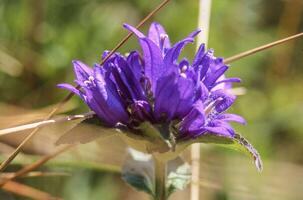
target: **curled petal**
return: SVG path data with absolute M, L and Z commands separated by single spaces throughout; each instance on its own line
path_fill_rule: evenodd
M 246 120 L 241 116 L 234 114 L 222 114 L 218 115 L 217 119 L 229 122 L 229 121 L 234 122 L 236 122 L 242 124 L 246 124 Z
M 213 85 L 216 86 L 223 83 L 239 83 L 242 81 L 240 80 L 242 79 L 238 78 L 234 77 L 236 78 L 228 78 L 218 81 Z
M 234 102 L 236 98 L 236 96 L 229 94 L 226 91 L 222 90 L 218 90 L 211 93 L 210 98 L 215 101 L 216 101 L 215 108 L 215 110 L 219 113 L 223 112 L 229 108 Z
M 234 102 L 236 98 L 235 96 L 229 95 L 231 96 L 227 96 L 218 102 L 215 107 L 216 111 L 219 113 L 223 112 L 229 108 Z
M 76 95 L 82 98 L 83 97 L 82 93 L 78 89 L 71 85 L 66 83 L 61 83 L 63 84 L 58 84 L 57 87 L 59 88 L 68 90 L 72 92 Z
M 226 65 L 223 65 L 223 66 L 216 70 L 215 72 L 206 74 L 205 80 L 203 81 L 207 88 L 210 89 L 215 83 L 225 72 L 228 68 Z
M 193 42 L 194 38 L 200 31 L 194 31 L 194 32 L 189 35 L 189 36 L 177 43 L 171 48 L 168 50 L 164 58 L 165 65 L 166 64 L 174 64 L 176 61 L 185 45 L 191 42 Z
M 228 137 L 232 137 L 236 134 L 235 133 L 233 129 L 228 123 L 219 120 L 215 120 L 208 126 L 203 129 L 207 131 L 214 134 L 223 136 Z
M 123 23 L 123 27 L 133 33 L 139 38 L 146 38 L 146 36 L 144 34 L 134 27 L 130 25 L 125 23 L 124 25 Z

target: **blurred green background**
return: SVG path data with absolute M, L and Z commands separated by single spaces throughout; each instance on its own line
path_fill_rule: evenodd
M 121 26 L 125 22 L 135 25 L 161 1 L 141 0 L 54 0 L 50 1 L 34 0 L 0 0 L 0 116 L 8 121 L 2 121 L 1 129 L 16 121 L 14 117 L 22 117 L 26 114 L 40 112 L 40 110 L 61 100 L 66 92 L 56 88 L 57 83 L 74 81 L 71 60 L 79 59 L 89 64 L 97 63 L 103 50 L 109 50 L 115 46 L 127 32 Z M 201 199 L 216 200 L 283 199 L 294 200 L 303 199 L 303 66 L 303 40 L 299 39 L 232 63 L 228 75 L 240 77 L 243 81 L 239 86 L 247 88 L 246 94 L 239 97 L 231 112 L 237 113 L 245 117 L 249 123 L 245 126 L 236 126 L 236 129 L 249 139 L 259 151 L 263 158 L 265 166 L 263 174 L 258 174 L 248 159 L 236 152 L 209 146 L 202 146 L 201 175 Z M 303 30 L 303 0 L 213 0 L 208 47 L 215 49 L 216 56 L 228 57 L 238 53 L 299 32 Z M 113 159 L 124 157 L 115 150 L 120 143 L 109 146 L 106 152 L 97 149 L 106 146 L 93 143 L 85 145 L 53 163 L 41 168 L 41 170 L 66 171 L 73 176 L 23 178 L 18 180 L 59 197 L 72 200 L 93 199 L 146 199 L 145 195 L 135 191 L 121 181 L 117 173 L 107 172 L 107 168 L 101 166 L 116 163 Z M 174 43 L 198 27 L 198 0 L 173 0 L 152 19 L 163 24 Z M 48 147 L 47 140 L 37 140 L 36 146 L 40 145 L 42 150 L 38 153 L 33 150 L 22 154 L 8 170 L 13 171 L 19 168 L 21 163 L 29 163 L 38 156 L 26 156 L 27 153 L 36 154 L 45 154 Z M 2 161 L 17 143 L 18 139 L 0 138 L 6 149 L 2 150 L 1 159 Z M 78 113 L 88 109 L 77 98 L 73 98 L 72 103 L 76 108 L 73 112 Z M 27 199 L 5 191 L 0 191 L 0 199 Z M 119 50 L 124 53 L 129 49 L 138 47 L 135 39 L 131 39 Z M 172 199 L 188 199 L 188 190 L 175 195 Z M 185 50 L 185 54 L 190 57 L 194 55 L 195 46 L 191 45 Z M 147 30 L 148 24 L 142 29 Z

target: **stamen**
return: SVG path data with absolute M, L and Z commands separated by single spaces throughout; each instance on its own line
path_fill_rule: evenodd
M 165 40 L 169 37 L 168 36 L 167 34 L 160 34 L 160 42 L 159 46 L 160 44 L 160 49 L 164 50 L 163 47 L 164 49 L 164 44 Z
M 187 78 L 187 75 L 184 73 L 180 73 L 180 76 L 184 78 Z
M 182 65 L 181 72 L 183 73 L 189 68 L 187 67 L 189 66 L 185 65 L 183 67 Z
M 160 34 L 160 40 L 162 41 L 166 41 L 164 40 L 168 38 L 168 35 L 166 34 Z
M 216 101 L 213 101 L 209 102 L 209 104 L 205 107 L 204 111 L 206 116 L 207 115 L 210 113 L 211 113 L 211 112 L 214 107 L 216 103 Z
M 86 84 L 84 85 L 88 87 L 89 86 L 95 86 L 94 79 L 94 77 L 93 76 L 89 76 L 88 79 L 89 80 L 86 80 L 82 83 Z
M 83 83 L 86 85 L 84 86 L 89 86 L 90 85 L 90 81 L 89 80 L 85 80 Z

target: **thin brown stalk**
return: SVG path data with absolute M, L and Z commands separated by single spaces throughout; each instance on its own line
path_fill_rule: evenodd
M 165 0 L 159 5 L 143 19 L 136 27 L 137 29 L 141 27 L 143 25 L 155 14 L 167 4 L 170 0 Z M 116 51 L 133 35 L 132 31 L 131 33 L 128 33 L 109 54 L 101 61 L 100 65 L 104 64 L 104 62 L 110 58 L 115 52 Z
M 62 172 L 48 172 L 36 171 L 32 171 L 22 176 L 19 177 L 44 177 L 61 176 L 71 176 L 71 174 L 70 173 Z M 2 178 L 8 179 L 13 176 L 14 176 L 15 172 L 11 172 L 7 173 L 2 173 L 0 176 Z
M 225 58 L 225 63 L 227 64 L 238 60 L 248 56 L 256 53 L 273 47 L 284 43 L 298 38 L 303 36 L 303 32 L 301 33 L 294 35 L 288 37 L 271 43 L 255 48 L 238 54 L 233 56 L 226 59 Z
M 53 124 L 71 121 L 80 119 L 83 120 L 91 118 L 95 113 L 91 111 L 91 112 L 86 113 L 82 114 L 72 115 L 65 117 L 61 117 L 56 119 L 44 120 L 37 122 L 21 125 L 15 126 L 10 128 L 2 129 L 0 131 L 0 136 L 9 134 L 21 131 L 30 130 L 30 129 L 39 128 Z
M 36 128 L 25 138 L 15 150 L 5 161 L 1 163 L 0 167 L 0 171 L 2 171 L 11 163 L 21 150 L 24 145 L 36 134 L 39 129 L 40 128 Z M 155 14 L 169 2 L 171 0 L 165 0 L 151 12 L 135 27 L 139 28 L 143 25 Z M 63 100 L 59 102 L 57 106 L 51 111 L 45 119 L 46 120 L 50 119 L 65 103 L 69 101 L 74 94 L 73 93 L 69 93 Z M 121 42 L 115 47 L 113 49 L 109 55 L 102 61 L 101 60 L 101 64 L 105 62 L 110 56 L 128 40 L 132 35 L 130 32 L 125 38 L 123 38 Z M 79 84 L 76 88 L 80 88 Z
M 61 200 L 61 198 L 53 197 L 49 194 L 47 193 L 34 188 L 26 185 L 11 181 L 10 180 L 3 188 L 3 190 L 5 190 L 9 192 L 14 193 L 21 196 L 27 197 L 32 199 L 47 200 Z
M 0 187 L 4 187 L 8 182 L 18 177 L 23 176 L 28 173 L 36 169 L 44 164 L 50 160 L 63 153 L 75 146 L 76 145 L 66 145 L 65 147 L 61 148 L 53 153 L 45 156 L 35 162 L 28 165 L 24 167 L 20 170 L 14 173 L 9 177 L 3 178 L 0 182 Z

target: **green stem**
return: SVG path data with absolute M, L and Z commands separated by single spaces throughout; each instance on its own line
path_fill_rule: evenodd
M 166 162 L 162 160 L 161 160 L 154 156 L 155 170 L 155 200 L 166 200 L 166 196 L 165 192 L 166 188 Z

